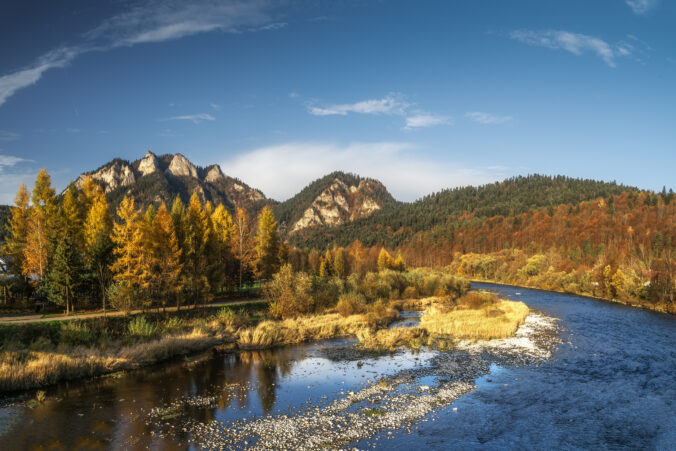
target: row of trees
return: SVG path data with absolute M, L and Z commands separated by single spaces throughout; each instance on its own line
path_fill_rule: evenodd
M 165 305 L 169 299 L 178 303 L 187 298 L 193 305 L 207 300 L 225 289 L 241 286 L 254 278 L 267 279 L 278 270 L 281 261 L 287 258 L 288 250 L 279 239 L 275 218 L 269 208 L 264 208 L 259 215 L 255 227 L 245 211 L 237 208 L 234 219 L 223 205 L 203 204 L 195 192 L 186 207 L 178 196 L 169 210 L 163 202 L 156 208 L 150 204 L 145 211 L 138 211 L 132 198 L 124 198 L 115 215 L 111 214 L 105 194 L 92 178 L 87 177 L 79 190 L 72 183 L 61 196 L 56 195 L 47 172 L 43 169 L 38 175 L 31 195 L 22 183 L 18 192 L 8 225 L 8 234 L 3 252 L 8 258 L 14 291 L 21 297 L 28 297 L 32 291 L 44 294 L 47 298 L 71 311 L 75 301 L 98 299 L 105 311 L 107 298 L 119 308 L 149 307 L 153 305 Z

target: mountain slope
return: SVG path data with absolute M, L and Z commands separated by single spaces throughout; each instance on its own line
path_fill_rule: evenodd
M 333 172 L 311 183 L 292 198 L 275 206 L 274 213 L 284 233 L 294 234 L 307 229 L 333 227 L 367 217 L 385 207 L 397 203 L 383 185 L 379 181 L 341 172 Z

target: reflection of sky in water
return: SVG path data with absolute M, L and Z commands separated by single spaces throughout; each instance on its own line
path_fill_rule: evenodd
M 229 421 L 245 415 L 254 415 L 259 416 L 266 413 L 288 413 L 290 409 L 302 408 L 310 401 L 315 404 L 329 403 L 343 392 L 356 391 L 386 375 L 391 375 L 403 370 L 426 365 L 434 354 L 430 352 L 421 352 L 414 354 L 408 351 L 379 356 L 365 356 L 361 359 L 343 360 L 334 360 L 328 357 L 338 348 L 354 343 L 356 340 L 339 340 L 329 342 L 277 349 L 267 357 L 255 352 L 242 354 L 239 359 L 250 362 L 247 388 L 250 395 L 245 404 L 231 403 L 217 413 L 217 420 L 222 421 Z M 227 382 L 232 371 L 225 370 L 224 376 Z

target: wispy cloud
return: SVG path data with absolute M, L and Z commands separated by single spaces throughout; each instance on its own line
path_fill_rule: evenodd
M 599 38 L 583 34 L 559 30 L 538 31 L 528 30 L 516 30 L 510 33 L 511 38 L 531 46 L 538 46 L 553 49 L 561 49 L 576 55 L 582 55 L 583 53 L 590 52 L 598 56 L 610 67 L 616 67 L 615 58 L 622 56 L 627 56 L 631 54 L 631 47 L 621 42 L 614 46 Z
M 79 56 L 92 51 L 105 51 L 115 48 L 147 43 L 156 43 L 214 31 L 237 33 L 264 30 L 275 30 L 283 27 L 282 23 L 272 21 L 274 15 L 272 3 L 266 0 L 243 1 L 239 0 L 224 2 L 216 0 L 200 0 L 188 3 L 178 0 L 163 1 L 155 0 L 139 1 L 124 12 L 104 20 L 100 25 L 82 35 L 82 41 L 76 45 L 59 47 L 43 55 L 27 66 L 16 71 L 0 76 L 0 107 L 19 90 L 34 84 L 50 69 L 65 67 Z
M 478 123 L 486 125 L 491 124 L 501 124 L 512 120 L 512 116 L 503 116 L 482 112 L 467 112 L 464 116 Z
M 20 135 L 17 133 L 9 131 L 4 130 L 0 130 L 0 141 L 14 141 L 19 139 Z
M 344 116 L 350 113 L 354 113 L 376 115 L 386 114 L 387 115 L 403 115 L 410 104 L 404 101 L 400 94 L 390 94 L 385 97 L 380 99 L 371 99 L 349 104 L 337 104 L 320 107 L 309 105 L 308 112 L 313 115 L 320 116 L 339 115 Z
M 444 116 L 421 113 L 406 117 L 406 123 L 405 130 L 410 130 L 418 128 L 423 128 L 447 124 L 451 124 L 451 118 Z
M 221 106 L 218 104 L 214 103 L 210 103 L 210 107 L 215 110 L 220 110 Z
M 215 117 L 207 113 L 199 113 L 199 114 L 175 116 L 163 119 L 161 119 L 162 121 L 183 120 L 191 121 L 196 124 L 197 124 L 203 121 L 214 121 Z
M 239 0 L 226 2 L 215 0 L 206 0 L 187 2 L 179 0 L 160 1 L 152 0 L 139 3 L 126 11 L 106 20 L 94 29 L 86 33 L 85 37 L 91 40 L 106 40 L 114 47 L 135 45 L 141 43 L 161 42 L 212 31 L 238 33 L 269 24 L 272 14 L 270 3 L 264 0 L 244 1 Z
M 441 189 L 472 184 L 482 184 L 505 178 L 506 168 L 497 169 L 464 167 L 452 162 L 441 162 L 435 156 L 425 157 L 419 148 L 407 142 L 359 142 L 346 144 L 307 142 L 293 142 L 256 149 L 233 156 L 220 165 L 228 168 L 229 174 L 263 190 L 267 195 L 279 200 L 287 199 L 314 180 L 336 170 L 351 172 L 381 180 L 397 199 L 409 201 Z
M 282 29 L 287 27 L 289 23 L 283 22 L 275 22 L 251 29 L 250 31 L 273 31 Z
M 0 107 L 7 101 L 6 100 L 22 88 L 35 84 L 48 69 L 66 67 L 72 60 L 85 51 L 84 48 L 70 47 L 63 47 L 52 51 L 42 56 L 29 66 L 15 72 L 4 75 L 0 77 Z
M 414 103 L 409 103 L 401 93 L 391 93 L 382 98 L 377 98 L 359 101 L 355 103 L 337 104 L 332 104 L 320 106 L 311 103 L 306 105 L 308 112 L 313 115 L 318 116 L 345 116 L 349 114 L 383 115 L 404 116 L 405 120 L 404 130 L 410 131 L 416 129 L 429 127 L 451 123 L 451 118 L 447 116 L 437 115 L 416 110 L 412 110 Z M 290 98 L 297 98 L 298 94 L 294 92 L 290 94 Z
M 626 4 L 630 7 L 635 14 L 640 15 L 645 14 L 651 10 L 659 4 L 659 0 L 626 0 Z
M 33 161 L 19 157 L 8 155 L 4 155 L 0 154 L 0 173 L 4 172 L 6 168 L 15 166 L 20 163 L 25 163 Z

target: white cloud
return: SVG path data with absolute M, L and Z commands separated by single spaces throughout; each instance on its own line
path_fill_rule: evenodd
M 298 192 L 312 181 L 337 170 L 349 172 L 381 180 L 397 199 L 411 201 L 422 196 L 442 189 L 473 184 L 485 184 L 505 177 L 504 170 L 462 167 L 448 162 L 440 162 L 437 157 L 425 158 L 414 145 L 404 142 L 378 142 L 339 144 L 331 143 L 293 142 L 284 144 L 256 149 L 236 155 L 223 162 L 221 166 L 227 174 L 238 177 L 252 186 L 262 189 L 266 195 L 279 200 L 285 200 Z
M 200 114 L 187 115 L 183 115 L 171 117 L 161 120 L 163 121 L 180 120 L 184 120 L 191 121 L 195 124 L 198 124 L 203 121 L 213 121 L 216 119 L 208 113 L 198 113 Z
M 406 117 L 406 123 L 405 130 L 413 130 L 411 129 L 430 127 L 439 125 L 450 124 L 452 120 L 446 116 L 434 115 L 421 113 Z
M 135 45 L 141 43 L 161 42 L 212 31 L 219 31 L 237 33 L 266 25 L 271 19 L 270 3 L 263 0 L 226 2 L 215 0 L 206 0 L 187 2 L 179 0 L 163 1 L 152 0 L 139 3 L 125 12 L 107 19 L 99 26 L 84 35 L 91 40 L 106 40 L 114 47 Z
M 406 110 L 411 105 L 401 99 L 402 95 L 396 94 L 390 94 L 381 99 L 371 99 L 349 104 L 338 104 L 322 107 L 308 106 L 308 112 L 313 115 L 321 116 L 336 115 L 344 116 L 351 113 L 378 115 L 382 114 L 389 115 L 404 115 Z
M 595 54 L 611 67 L 616 67 L 615 59 L 619 56 L 627 56 L 631 54 L 631 48 L 624 43 L 620 43 L 612 46 L 605 41 L 599 38 L 583 34 L 559 30 L 540 31 L 526 30 L 516 30 L 510 33 L 511 38 L 531 46 L 538 46 L 553 49 L 562 49 L 567 51 L 576 55 L 581 55 L 586 52 L 590 52 Z
M 4 130 L 0 130 L 0 141 L 12 141 L 20 139 L 20 135 L 14 132 Z
M 0 77 L 0 107 L 6 102 L 6 100 L 19 90 L 35 83 L 42 77 L 43 73 L 50 69 L 64 67 L 72 61 L 75 57 L 88 50 L 84 48 L 68 47 L 63 47 L 47 53 L 39 58 L 31 65 L 15 72 L 4 75 Z
M 635 14 L 641 15 L 645 14 L 659 4 L 659 0 L 626 0 L 626 4 L 630 7 Z
M 28 162 L 32 161 L 23 158 L 7 155 L 0 155 L 0 173 L 4 172 L 5 168 L 14 166 L 20 163 Z
M 491 124 L 501 124 L 512 120 L 512 116 L 503 116 L 495 115 L 483 112 L 467 112 L 464 116 L 478 123 L 486 125 Z
M 83 40 L 79 45 L 59 47 L 41 56 L 31 64 L 19 70 L 0 76 L 0 106 L 20 89 L 33 85 L 49 70 L 55 68 L 63 68 L 80 55 L 93 51 L 106 51 L 117 47 L 132 46 L 137 44 L 162 42 L 207 32 L 219 31 L 233 33 L 248 31 L 275 30 L 285 26 L 278 22 L 271 22 L 273 15 L 271 2 L 264 0 L 222 2 L 217 0 L 200 0 L 188 3 L 178 0 L 165 1 L 148 0 L 139 2 L 123 13 L 111 17 L 82 36 Z
M 210 103 L 211 108 L 215 110 L 220 110 L 221 106 L 218 104 L 214 103 Z

